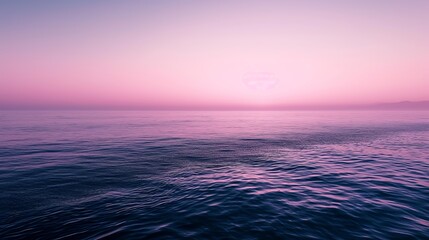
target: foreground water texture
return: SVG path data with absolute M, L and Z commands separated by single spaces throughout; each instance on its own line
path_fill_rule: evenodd
M 429 112 L 225 112 L 86 112 L 0 112 L 0 239 L 429 239 Z

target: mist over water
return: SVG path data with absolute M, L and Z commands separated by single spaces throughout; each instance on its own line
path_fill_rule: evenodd
M 347 111 L 233 112 L 179 112 L 120 111 L 110 112 L 70 111 L 22 112 L 5 111 L 0 113 L 0 239 L 429 239 L 429 111 L 387 111 L 381 112 Z

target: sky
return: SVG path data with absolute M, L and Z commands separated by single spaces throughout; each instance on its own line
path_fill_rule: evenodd
M 293 106 L 353 105 L 391 102 L 428 100 L 429 78 L 429 0 L 363 0 L 359 1 L 335 0 L 218 0 L 214 1 L 170 0 L 135 1 L 127 0 L 63 0 L 2 0 L 0 4 L 0 108 L 85 108 L 200 109 L 279 108 Z

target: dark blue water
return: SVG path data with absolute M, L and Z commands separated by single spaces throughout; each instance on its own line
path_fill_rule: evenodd
M 429 239 L 429 112 L 143 112 L 89 112 L 0 112 L 0 239 Z

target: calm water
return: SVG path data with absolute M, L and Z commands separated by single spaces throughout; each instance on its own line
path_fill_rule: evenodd
M 0 239 L 429 239 L 429 112 L 172 112 L 24 112 L 0 112 Z

